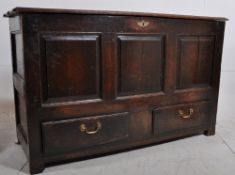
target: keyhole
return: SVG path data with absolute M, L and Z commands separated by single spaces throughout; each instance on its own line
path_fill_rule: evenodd
M 145 26 L 145 22 L 143 20 L 142 22 L 142 26 L 144 27 Z
M 149 22 L 143 20 L 141 21 L 136 23 L 141 27 L 143 27 L 143 28 L 148 26 L 149 24 Z

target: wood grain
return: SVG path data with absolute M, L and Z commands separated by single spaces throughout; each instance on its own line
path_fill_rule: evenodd
M 11 44 L 17 133 L 18 138 L 29 160 L 29 173 L 40 173 L 48 164 L 60 161 L 84 158 L 163 142 L 198 133 L 213 135 L 215 131 L 223 43 L 225 24 L 225 18 L 188 16 L 148 13 L 50 9 L 22 8 L 17 8 L 6 14 L 10 19 Z M 186 116 L 192 107 L 194 111 L 191 118 L 184 119 L 178 115 L 181 109 Z M 93 134 L 87 134 L 80 128 L 83 123 L 89 131 L 99 130 Z M 98 127 L 97 122 L 101 122 L 102 128 Z

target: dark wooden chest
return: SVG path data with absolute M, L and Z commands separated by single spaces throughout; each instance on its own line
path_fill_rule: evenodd
M 6 14 L 10 19 L 10 28 L 12 51 L 13 75 L 17 134 L 20 142 L 29 159 L 30 173 L 39 173 L 50 163 L 105 154 L 183 137 L 199 133 L 214 134 L 215 130 L 220 74 L 225 18 L 188 16 L 144 13 L 47 9 L 17 8 Z

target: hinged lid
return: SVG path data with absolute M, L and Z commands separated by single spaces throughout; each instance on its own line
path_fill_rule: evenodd
M 134 12 L 116 11 L 112 11 L 92 10 L 88 10 L 68 9 L 60 9 L 40 8 L 33 8 L 21 7 L 17 7 L 3 15 L 5 16 L 3 17 L 13 17 L 17 15 L 22 14 L 29 13 L 27 14 L 40 13 L 51 13 L 70 14 L 80 14 L 99 15 L 106 15 L 125 16 L 146 16 L 151 17 L 170 18 L 181 19 L 200 20 L 208 20 L 221 21 L 225 21 L 229 19 L 222 17 L 216 17 L 198 16 L 180 15 L 170 14 L 154 13 Z

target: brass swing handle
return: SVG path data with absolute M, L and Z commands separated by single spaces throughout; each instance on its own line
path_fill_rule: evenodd
M 181 118 L 186 119 L 190 118 L 193 114 L 194 113 L 194 109 L 192 108 L 188 109 L 188 112 L 186 112 L 182 111 L 184 110 L 179 110 L 178 113 Z
M 85 124 L 81 124 L 80 127 L 80 131 L 83 132 L 84 132 L 89 135 L 96 134 L 102 127 L 101 123 L 99 121 L 96 123 L 96 127 L 95 130 L 92 130 L 90 131 Z

